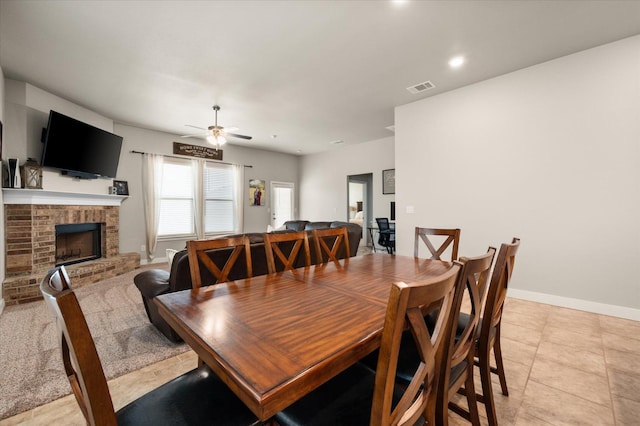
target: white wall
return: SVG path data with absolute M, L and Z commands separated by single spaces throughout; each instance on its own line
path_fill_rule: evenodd
M 5 236 L 4 217 L 3 198 L 2 191 L 0 191 L 0 266 L 0 287 L 2 282 L 4 282 L 5 276 Z M 0 122 L 2 122 L 4 127 L 5 120 L 4 119 L 5 82 L 2 67 L 0 67 Z M 0 146 L 0 158 L 5 159 L 4 150 L 4 140 L 3 135 L 6 134 L 6 130 L 2 130 L 0 134 L 0 140 L 2 140 L 2 146 Z M 0 292 L 0 315 L 2 312 L 5 305 L 2 292 Z
M 146 255 L 141 252 L 141 247 L 145 242 L 145 231 L 142 198 L 141 173 L 142 155 L 129 152 L 132 150 L 160 154 L 172 155 L 174 141 L 202 145 L 207 145 L 204 141 L 196 139 L 184 140 L 175 135 L 116 123 L 114 132 L 124 137 L 117 178 L 128 182 L 130 197 L 123 202 L 121 207 L 120 234 L 120 250 L 124 252 L 140 252 L 144 263 Z M 266 193 L 266 206 L 249 206 L 248 185 L 249 179 L 260 179 L 265 180 L 268 188 L 272 180 L 291 182 L 298 188 L 298 156 L 271 152 L 228 144 L 223 147 L 223 161 L 237 164 L 252 165 L 252 168 L 245 168 L 244 227 L 244 232 L 265 232 L 270 221 L 269 210 L 270 196 Z M 185 247 L 186 240 L 159 241 L 156 250 L 156 259 L 163 259 L 166 248 L 181 249 Z
M 361 144 L 350 145 L 326 152 L 303 156 L 300 163 L 301 174 L 300 181 L 300 211 L 298 218 L 312 221 L 329 220 L 336 220 L 347 221 L 347 195 L 348 191 L 347 176 L 352 175 L 373 173 L 373 216 L 389 217 L 390 201 L 394 200 L 394 194 L 382 195 L 382 169 L 394 169 L 394 138 L 390 137 Z
M 512 283 L 513 294 L 548 302 L 567 305 L 640 320 L 640 285 L 636 268 L 640 251 L 640 35 L 396 108 L 396 162 L 397 246 L 399 254 L 412 255 L 413 228 L 417 226 L 462 228 L 460 255 L 475 255 L 484 252 L 488 245 L 498 246 L 516 236 L 522 239 Z M 414 206 L 415 214 L 406 213 L 407 206 Z

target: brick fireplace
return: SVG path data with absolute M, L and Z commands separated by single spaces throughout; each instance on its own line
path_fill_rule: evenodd
M 119 253 L 119 208 L 123 197 L 107 195 L 56 193 L 49 191 L 23 190 L 3 190 L 5 214 L 6 258 L 6 276 L 3 285 L 3 297 L 7 305 L 23 303 L 41 299 L 39 288 L 40 282 L 48 270 L 59 264 L 65 263 L 56 252 L 56 225 L 92 224 L 98 228 L 100 258 L 66 265 L 72 284 L 75 288 L 130 271 L 138 267 L 140 263 L 139 253 Z M 81 250 L 77 247 L 70 251 Z

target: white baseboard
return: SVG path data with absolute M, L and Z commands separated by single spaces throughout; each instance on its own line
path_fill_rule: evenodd
M 2 297 L 0 300 L 0 315 L 1 315 L 4 309 L 5 305 L 4 299 Z
M 154 258 L 154 259 L 150 261 L 147 259 L 141 259 L 140 261 L 140 265 L 156 264 L 161 263 L 165 263 L 168 261 L 167 257 L 162 257 L 164 258 Z
M 562 307 L 579 310 L 615 317 L 633 320 L 640 321 L 640 310 L 632 308 L 589 301 L 547 294 L 528 291 L 519 289 L 509 288 L 508 293 L 509 297 L 547 304 Z

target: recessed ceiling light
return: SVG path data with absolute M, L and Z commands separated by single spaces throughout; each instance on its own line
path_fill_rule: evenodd
M 465 58 L 462 56 L 456 56 L 452 58 L 451 58 L 448 63 L 451 68 L 458 68 L 462 66 L 465 62 Z
M 335 145 L 344 144 L 344 141 L 342 140 L 335 140 L 328 143 Z

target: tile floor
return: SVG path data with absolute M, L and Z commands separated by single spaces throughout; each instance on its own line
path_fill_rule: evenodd
M 615 318 L 509 298 L 503 316 L 502 345 L 510 396 L 501 396 L 497 382 L 493 385 L 500 425 L 640 425 L 640 322 Z M 196 357 L 192 351 L 109 381 L 109 384 L 116 409 L 196 365 Z M 72 395 L 1 421 L 0 425 L 83 425 L 84 421 Z M 451 413 L 450 425 L 464 425 L 469 423 Z M 479 405 L 483 425 L 487 423 L 483 406 Z

